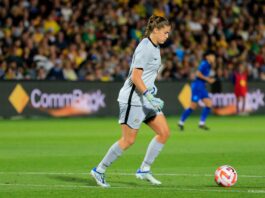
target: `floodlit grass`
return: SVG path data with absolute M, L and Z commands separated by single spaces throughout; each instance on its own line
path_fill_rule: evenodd
M 265 144 L 264 116 L 253 116 L 251 117 L 210 117 L 208 123 L 211 130 L 206 132 L 197 128 L 198 117 L 191 117 L 186 124 L 185 132 L 179 132 L 176 125 L 177 117 L 169 117 L 168 121 L 171 129 L 171 137 L 152 167 L 153 174 L 162 182 L 162 186 L 153 186 L 146 182 L 137 180 L 134 174 L 142 162 L 147 147 L 154 134 L 147 126 L 143 125 L 138 135 L 136 143 L 117 160 L 107 171 L 107 181 L 113 186 L 108 189 L 103 189 L 97 186 L 93 179 L 89 175 L 90 170 L 98 164 L 108 149 L 120 136 L 120 128 L 116 118 L 84 118 L 62 119 L 18 120 L 0 120 L 0 197 L 6 198 L 10 197 L 15 198 L 47 197 L 51 198 L 68 197 L 127 197 L 205 197 L 265 197 Z M 238 175 L 238 181 L 236 185 L 230 188 L 225 188 L 217 186 L 214 181 L 214 173 L 217 166 L 228 164 L 236 168 Z

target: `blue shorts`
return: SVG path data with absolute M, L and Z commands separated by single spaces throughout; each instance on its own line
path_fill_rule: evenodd
M 192 99 L 191 97 L 192 102 L 196 102 L 196 103 L 200 100 L 205 98 L 209 98 L 208 92 L 206 88 L 204 87 L 206 86 L 197 86 L 196 84 L 192 83 L 191 87 L 192 91 Z

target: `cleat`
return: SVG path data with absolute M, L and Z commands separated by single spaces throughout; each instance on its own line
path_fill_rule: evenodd
M 184 131 L 184 125 L 178 124 L 179 129 L 180 131 Z
M 199 125 L 199 128 L 205 130 L 210 130 L 210 128 L 205 125 Z
M 105 178 L 105 174 L 103 173 L 101 173 L 97 172 L 96 168 L 93 168 L 90 173 L 90 174 L 95 180 L 98 185 L 102 187 L 107 188 L 111 186 L 106 182 Z
M 136 173 L 136 177 L 137 179 L 146 180 L 150 182 L 151 184 L 156 185 L 160 185 L 161 183 L 159 180 L 155 179 L 150 171 L 141 171 L 139 168 Z

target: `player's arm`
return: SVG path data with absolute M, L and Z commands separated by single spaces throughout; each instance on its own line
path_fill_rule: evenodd
M 206 81 L 207 82 L 211 84 L 215 82 L 215 79 L 213 78 L 204 76 L 201 71 L 198 70 L 196 73 L 196 76 L 201 79 Z
M 136 87 L 139 92 L 143 94 L 147 89 L 147 88 L 144 83 L 142 79 L 143 69 L 141 68 L 134 68 L 132 72 L 132 76 L 131 79 L 133 83 Z
M 132 72 L 132 75 L 131 79 L 133 83 L 136 87 L 139 92 L 143 94 L 143 95 L 151 104 L 156 110 L 161 110 L 163 108 L 164 104 L 164 103 L 161 99 L 154 97 L 151 93 L 147 88 L 142 79 L 143 69 L 141 68 L 134 68 Z

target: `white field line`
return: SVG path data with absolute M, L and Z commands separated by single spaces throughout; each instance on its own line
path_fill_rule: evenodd
M 84 173 L 78 172 L 0 172 L 0 175 L 87 175 L 90 173 L 88 172 Z M 154 175 L 160 176 L 185 177 L 211 177 L 215 174 L 199 174 L 181 173 L 154 173 Z M 126 176 L 133 176 L 136 174 L 134 173 L 116 172 L 108 172 L 107 175 L 111 175 Z M 263 175 L 239 175 L 240 178 L 265 178 L 265 176 Z
M 187 191 L 204 192 L 208 192 L 227 193 L 242 193 L 261 194 L 265 194 L 265 190 L 251 190 L 253 189 L 245 190 L 223 189 L 201 189 L 189 188 L 169 187 L 139 187 L 131 186 L 133 187 L 123 186 L 116 186 L 108 188 L 108 190 L 115 189 L 131 189 L 135 190 L 135 189 L 147 191 L 145 190 L 166 190 L 183 191 Z M 0 186 L 3 186 L 8 187 L 6 186 L 13 187 L 27 187 L 46 188 L 50 189 L 61 188 L 68 188 L 72 189 L 73 188 L 78 189 L 82 188 L 87 189 L 101 189 L 103 188 L 98 186 L 80 185 L 54 185 L 34 184 L 8 184 L 0 183 Z

